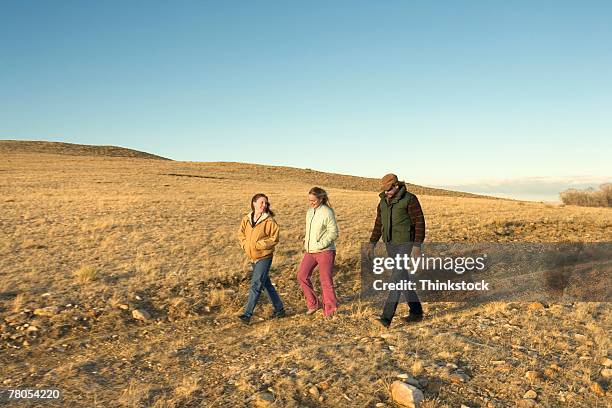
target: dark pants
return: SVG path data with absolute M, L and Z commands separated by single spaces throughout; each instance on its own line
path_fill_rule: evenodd
M 269 272 L 272 261 L 272 257 L 259 260 L 253 264 L 251 287 L 250 287 L 248 300 L 246 305 L 244 315 L 251 317 L 261 293 L 264 288 L 273 305 L 275 311 L 279 311 L 283 309 L 283 304 L 277 292 L 271 282 L 269 276 Z
M 394 317 L 398 303 L 402 294 L 403 293 L 409 307 L 410 314 L 419 315 L 423 315 L 423 310 L 421 304 L 415 291 L 411 290 L 394 290 L 389 292 L 388 296 L 383 308 L 383 312 L 381 318 L 390 323 Z M 402 256 L 406 254 L 410 256 L 412 248 L 412 243 L 401 243 L 397 244 L 391 243 L 386 243 L 386 248 L 388 257 L 394 257 L 398 254 Z M 391 280 L 393 282 L 399 282 L 403 280 L 410 280 L 410 272 L 404 269 L 395 269 L 392 271 Z

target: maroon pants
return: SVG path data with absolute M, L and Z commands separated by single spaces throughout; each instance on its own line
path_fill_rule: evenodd
M 324 316 L 329 316 L 333 314 L 337 308 L 338 303 L 335 292 L 332 278 L 335 255 L 335 251 L 328 250 L 317 253 L 305 253 L 300 265 L 297 277 L 305 297 L 308 309 L 313 310 L 320 308 L 321 304 L 314 290 L 311 279 L 314 268 L 319 265 L 319 275 L 322 292 Z

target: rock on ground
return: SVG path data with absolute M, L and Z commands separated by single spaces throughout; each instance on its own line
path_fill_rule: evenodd
M 272 406 L 275 400 L 273 395 L 269 392 L 259 392 L 261 393 L 257 393 L 254 397 L 254 406 L 258 408 L 264 408 Z
M 142 321 L 146 321 L 151 319 L 151 316 L 146 310 L 142 309 L 136 309 L 132 311 L 132 315 L 134 319 Z
M 423 392 L 419 389 L 411 385 L 398 380 L 392 383 L 390 387 L 390 391 L 393 401 L 402 406 L 410 408 L 415 408 L 419 406 L 424 399 Z

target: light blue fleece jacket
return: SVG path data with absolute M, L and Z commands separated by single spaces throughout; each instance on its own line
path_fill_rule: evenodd
M 304 247 L 307 253 L 316 253 L 328 250 L 336 250 L 335 241 L 338 237 L 338 226 L 336 220 L 334 211 L 329 207 L 325 205 L 321 205 L 316 208 L 309 208 L 306 215 L 306 231 L 304 241 Z

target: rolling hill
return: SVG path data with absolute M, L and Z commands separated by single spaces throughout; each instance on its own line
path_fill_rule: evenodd
M 555 302 L 426 302 L 424 321 L 408 324 L 398 318 L 408 310 L 402 303 L 390 329 L 382 329 L 375 321 L 381 310 L 379 302 L 361 296 L 361 245 L 369 239 L 377 206 L 376 180 L 281 167 L 234 163 L 205 163 L 162 160 L 135 152 L 123 157 L 90 154 L 95 148 L 60 145 L 39 153 L 48 144 L 0 142 L 0 384 L 4 387 L 57 387 L 63 390 L 63 401 L 46 401 L 45 406 L 106 407 L 393 407 L 388 385 L 399 379 L 420 388 L 426 398 L 420 408 L 485 407 L 603 407 L 611 404 L 610 389 L 612 307 L 606 302 L 576 302 L 570 298 Z M 419 196 L 426 219 L 426 242 L 487 243 L 611 242 L 612 224 L 610 209 L 552 205 L 470 196 L 424 188 Z M 308 189 L 316 183 L 328 190 L 340 231 L 333 280 L 340 304 L 336 317 L 309 316 L 295 273 L 301 260 Z M 255 192 L 267 193 L 281 229 L 270 276 L 282 298 L 289 317 L 268 321 L 271 305 L 263 295 L 250 326 L 238 322 L 250 286 L 249 265 L 236 239 L 238 226 Z M 52 152 L 60 146 L 64 154 Z M 578 281 L 588 288 L 589 280 Z

